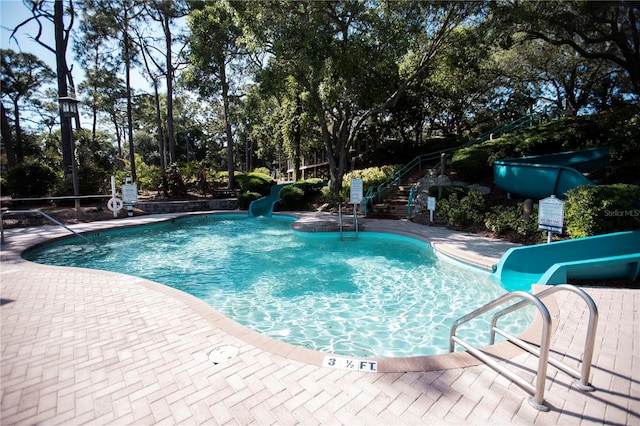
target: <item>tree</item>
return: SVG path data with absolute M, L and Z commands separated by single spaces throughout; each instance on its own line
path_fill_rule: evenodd
M 232 64 L 244 53 L 238 43 L 238 39 L 241 35 L 240 29 L 234 22 L 233 12 L 226 3 L 222 2 L 204 4 L 202 8 L 192 11 L 189 22 L 191 33 L 190 43 L 191 47 L 190 58 L 190 64 L 185 77 L 186 84 L 190 87 L 196 88 L 204 99 L 211 99 L 220 94 L 222 100 L 227 150 L 228 176 L 228 185 L 230 190 L 235 187 L 234 174 L 234 138 L 231 122 L 231 109 L 232 81 L 229 71 Z
M 292 75 L 305 91 L 302 98 L 321 130 L 330 172 L 330 189 L 334 194 L 340 191 L 351 148 L 359 131 L 366 122 L 395 104 L 404 92 L 430 69 L 434 57 L 452 31 L 475 11 L 479 4 L 455 2 L 368 2 L 283 1 L 267 2 L 232 3 L 241 20 L 248 44 L 271 53 L 266 69 L 280 69 L 271 75 Z
M 73 0 L 69 0 L 67 9 L 65 9 L 63 0 L 54 0 L 52 12 L 50 3 L 42 0 L 23 0 L 25 5 L 30 9 L 32 16 L 19 24 L 14 28 L 10 37 L 14 38 L 17 30 L 31 22 L 35 22 L 38 27 L 38 31 L 33 40 L 54 54 L 56 59 L 56 71 L 58 90 L 58 97 L 65 97 L 70 95 L 67 87 L 71 86 L 73 93 L 75 90 L 71 70 L 67 63 L 66 54 L 75 17 L 75 13 L 73 5 Z M 61 139 L 63 158 L 63 168 L 66 178 L 71 175 L 73 149 L 72 140 L 71 118 L 63 116 L 61 106 L 59 112 L 61 128 Z M 43 39 L 43 21 L 54 24 L 55 46 L 48 45 Z M 65 25 L 64 16 L 68 17 L 68 21 Z
M 118 70 L 122 65 L 122 56 L 113 53 L 117 46 L 118 31 L 113 22 L 113 17 L 103 11 L 101 2 L 93 0 L 81 0 L 80 5 L 81 14 L 80 29 L 80 36 L 76 38 L 74 48 L 78 60 L 85 71 L 85 79 L 79 86 L 79 91 L 84 94 L 83 103 L 90 107 L 92 115 L 92 137 L 97 139 L 98 127 L 98 118 L 101 113 L 106 114 L 114 125 L 115 134 L 118 146 L 118 155 L 122 157 L 122 129 L 114 118 L 114 114 L 120 114 L 119 108 L 126 97 L 126 89 L 123 81 L 118 75 Z
M 164 48 L 162 51 L 158 48 L 153 48 L 153 51 L 162 53 L 164 64 L 164 74 L 167 87 L 167 134 L 169 145 L 169 162 L 176 162 L 176 148 L 173 106 L 175 72 L 179 65 L 174 63 L 174 59 L 173 44 L 176 39 L 182 39 L 182 37 L 174 37 L 172 30 L 172 23 L 177 19 L 184 17 L 189 12 L 183 1 L 169 0 L 153 0 L 145 3 L 145 9 L 147 16 L 160 24 L 164 38 Z M 155 64 L 157 68 L 162 69 L 162 63 L 155 60 L 148 43 L 144 42 L 144 37 L 138 36 L 147 55 Z
M 33 103 L 39 90 L 54 79 L 55 75 L 49 66 L 32 54 L 26 53 L 17 53 L 12 50 L 0 50 L 2 76 L 1 80 L 2 90 L 2 97 L 10 100 L 12 105 L 15 131 L 15 144 L 9 139 L 3 138 L 8 153 L 15 153 L 15 157 L 11 155 L 8 156 L 8 166 L 12 167 L 17 163 L 24 162 L 23 140 L 20 117 L 20 111 L 24 104 Z
M 627 0 L 609 1 L 562 1 L 556 0 L 541 2 L 526 1 L 512 2 L 496 2 L 492 4 L 494 15 L 502 24 L 509 23 L 512 32 L 526 32 L 530 37 L 539 39 L 556 46 L 567 46 L 588 60 L 605 60 L 623 69 L 626 73 L 633 93 L 640 96 L 640 2 Z

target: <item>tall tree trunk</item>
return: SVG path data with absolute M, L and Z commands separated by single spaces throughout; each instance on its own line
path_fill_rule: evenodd
M 20 123 L 20 118 L 18 101 L 17 97 L 14 101 L 14 121 L 16 138 L 15 139 L 15 153 L 17 162 L 20 163 L 24 162 L 24 155 L 22 135 Z
M 3 104 L 0 103 L 1 135 L 4 143 L 5 151 L 7 158 L 7 165 L 9 169 L 10 169 L 16 165 L 16 156 L 14 148 L 14 141 L 13 137 L 7 116 L 7 112 Z
M 124 34 L 123 38 L 124 48 L 125 70 L 126 95 L 127 101 L 127 115 L 129 147 L 129 153 L 131 168 L 131 174 L 132 182 L 137 182 L 137 176 L 135 160 L 135 154 L 133 136 L 132 102 L 130 78 L 131 58 L 128 29 L 129 22 L 128 21 L 128 10 L 125 6 L 124 13 Z
M 157 129 L 158 147 L 160 155 L 160 162 L 161 172 L 164 174 L 166 170 L 166 151 L 165 140 L 162 129 L 162 121 L 160 111 L 160 98 L 158 88 L 158 81 L 154 77 L 153 84 L 154 88 L 155 106 L 155 116 Z
M 226 71 L 224 62 L 223 60 L 220 68 L 222 88 L 223 108 L 223 112 L 225 124 L 225 130 L 227 142 L 228 179 L 228 189 L 232 190 L 235 188 L 234 167 L 234 154 L 233 156 L 234 143 L 229 114 L 229 96 L 228 94 L 229 88 L 226 77 Z
M 300 176 L 297 175 L 301 172 L 301 120 L 302 108 L 300 96 L 298 92 L 296 96 L 295 123 L 293 143 L 294 143 L 294 162 L 293 173 L 294 181 L 299 180 Z M 302 178 L 303 180 L 305 177 L 303 173 Z
M 166 73 L 167 95 L 167 132 L 169 147 L 170 162 L 177 162 L 176 153 L 176 144 L 174 127 L 173 108 L 173 75 L 174 73 L 172 61 L 172 39 L 168 13 L 164 13 L 163 27 L 165 36 L 166 49 Z
M 56 60 L 56 68 L 58 91 L 58 97 L 68 97 L 67 74 L 68 69 L 66 61 L 66 55 L 67 43 L 64 36 L 64 25 L 63 21 L 64 7 L 62 0 L 55 0 L 54 7 L 54 24 Z M 63 170 L 65 178 L 70 177 L 72 173 L 72 157 L 73 153 L 72 140 L 71 118 L 62 116 L 62 108 L 59 104 L 59 111 L 61 126 L 61 142 Z

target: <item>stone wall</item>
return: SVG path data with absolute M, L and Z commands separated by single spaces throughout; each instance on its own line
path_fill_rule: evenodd
M 199 200 L 177 201 L 150 201 L 138 202 L 135 207 L 148 213 L 152 214 L 186 212 L 202 211 L 217 210 L 236 210 L 238 207 L 237 199 L 233 198 L 234 199 L 213 199 Z

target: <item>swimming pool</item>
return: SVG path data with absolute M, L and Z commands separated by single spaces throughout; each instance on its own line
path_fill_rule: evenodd
M 291 217 L 253 218 L 235 214 L 193 216 L 159 224 L 93 234 L 96 246 L 69 239 L 31 250 L 23 257 L 41 263 L 116 271 L 144 278 L 180 289 L 203 300 L 228 317 L 267 336 L 322 352 L 361 357 L 399 357 L 448 353 L 448 333 L 453 321 L 483 303 L 503 294 L 505 290 L 489 279 L 489 273 L 437 256 L 426 242 L 402 236 L 378 233 L 360 233 L 358 240 L 340 241 L 337 233 L 306 233 L 291 231 Z M 516 335 L 530 324 L 532 311 L 513 313 L 501 326 Z M 460 330 L 465 338 L 482 346 L 487 344 L 487 318 L 482 318 L 475 329 Z

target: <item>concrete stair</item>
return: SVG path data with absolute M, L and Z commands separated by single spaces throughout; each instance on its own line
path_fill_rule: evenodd
M 411 188 L 417 181 L 428 173 L 431 167 L 425 167 L 411 174 L 406 182 L 401 185 L 395 185 L 390 187 L 386 195 L 382 201 L 373 205 L 366 217 L 379 218 L 400 219 L 408 217 L 408 205 Z

